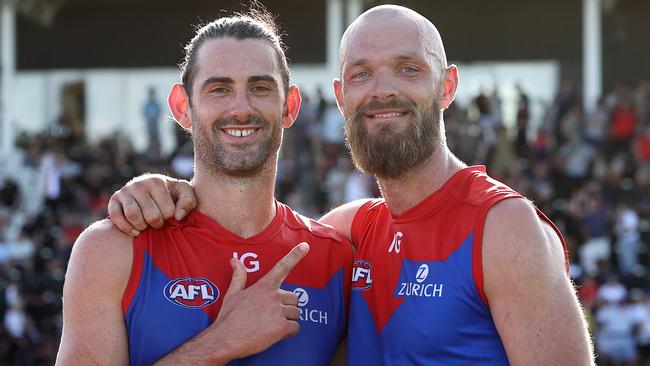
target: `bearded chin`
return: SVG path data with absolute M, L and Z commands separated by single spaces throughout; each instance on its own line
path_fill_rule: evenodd
M 272 124 L 260 117 L 253 117 L 245 123 L 261 126 L 262 130 L 269 129 L 268 135 L 263 138 L 256 146 L 226 149 L 215 137 L 220 133 L 219 128 L 224 125 L 236 125 L 236 122 L 223 119 L 215 121 L 211 127 L 212 133 L 209 133 L 207 128 L 202 125 L 198 119 L 193 117 L 194 131 L 192 135 L 195 154 L 195 165 L 199 164 L 217 175 L 222 175 L 234 178 L 249 178 L 260 174 L 278 151 L 282 140 L 282 130 L 276 126 L 280 123 Z
M 399 177 L 421 165 L 429 158 L 440 144 L 440 129 L 439 104 L 434 102 L 432 106 L 423 111 L 414 107 L 411 110 L 413 118 L 406 129 L 399 133 L 394 132 L 389 126 L 376 132 L 371 136 L 363 120 L 364 112 L 358 109 L 348 120 L 345 126 L 346 138 L 346 143 L 351 152 L 353 162 L 358 169 L 366 174 L 389 179 Z

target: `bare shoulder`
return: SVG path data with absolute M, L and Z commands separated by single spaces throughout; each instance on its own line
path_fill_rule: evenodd
M 74 244 L 66 276 L 66 282 L 80 283 L 84 286 L 94 284 L 90 288 L 110 285 L 109 289 L 104 286 L 104 290 L 116 290 L 126 284 L 131 267 L 133 238 L 121 232 L 108 220 L 101 220 L 88 227 L 80 236 Z
M 372 200 L 368 198 L 369 199 L 360 199 L 342 205 L 335 208 L 330 211 L 319 220 L 321 222 L 333 226 L 336 230 L 347 238 L 351 240 L 351 229 L 353 220 L 360 207 Z
M 511 363 L 518 364 L 589 365 L 593 364 L 590 340 L 582 312 L 576 297 L 574 288 L 566 272 L 564 249 L 558 236 L 550 225 L 542 222 L 531 203 L 522 199 L 507 199 L 497 204 L 488 211 L 483 230 L 482 264 L 484 281 L 484 289 L 492 316 Z
M 507 268 L 514 270 L 520 268 L 527 273 L 534 272 L 536 268 L 557 270 L 564 275 L 565 262 L 564 249 L 558 236 L 550 225 L 540 219 L 531 203 L 523 199 L 507 199 L 497 204 L 488 211 L 485 222 L 483 240 L 484 265 L 508 264 Z M 536 264 L 534 269 L 527 266 L 531 264 Z
M 102 220 L 88 227 L 75 242 L 66 274 L 63 292 L 63 329 L 59 352 L 57 358 L 57 365 L 72 365 L 80 363 L 110 365 L 128 364 L 128 345 L 121 304 L 130 273 L 132 258 L 132 238 L 118 230 L 107 220 Z

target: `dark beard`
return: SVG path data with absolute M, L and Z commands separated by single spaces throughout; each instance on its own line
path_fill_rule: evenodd
M 396 178 L 421 165 L 430 157 L 440 143 L 440 126 L 439 103 L 436 99 L 429 108 L 418 109 L 413 101 L 393 99 L 386 102 L 373 101 L 365 105 L 359 106 L 350 117 L 346 117 L 345 129 L 346 135 L 346 143 L 350 150 L 354 164 L 364 173 L 381 178 Z M 363 120 L 367 111 L 377 109 L 403 109 L 409 111 L 413 116 L 412 120 L 403 132 L 398 133 L 393 131 L 392 125 L 385 126 L 371 137 Z
M 212 135 L 212 141 L 209 134 L 200 122 L 193 115 L 193 121 L 194 132 L 192 134 L 195 153 L 195 160 L 199 161 L 215 173 L 238 178 L 251 177 L 261 173 L 270 157 L 277 153 L 282 139 L 282 131 L 277 127 L 261 117 L 253 116 L 243 122 L 226 118 L 217 120 L 211 125 Z M 235 126 L 237 125 L 248 125 L 260 127 L 260 132 L 269 134 L 253 149 L 249 146 L 241 146 L 234 152 L 226 150 L 219 142 L 216 137 L 224 126 Z

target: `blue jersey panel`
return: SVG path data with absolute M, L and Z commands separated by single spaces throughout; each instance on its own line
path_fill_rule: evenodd
M 129 339 L 130 365 L 150 365 L 181 345 L 212 323 L 208 315 L 200 309 L 193 309 L 181 307 L 172 303 L 166 299 L 163 292 L 166 285 L 171 279 L 154 267 L 151 258 L 145 252 L 142 274 L 139 287 L 126 315 L 126 322 Z
M 346 313 L 344 299 L 337 295 L 343 291 L 343 281 L 344 271 L 340 270 L 323 289 L 283 284 L 282 289 L 296 293 L 299 297 L 300 321 L 300 331 L 298 335 L 275 344 L 265 352 L 243 359 L 231 362 L 230 365 L 277 365 L 281 364 L 292 365 L 329 365 L 331 356 L 336 350 L 337 344 L 328 340 L 341 339 L 345 331 L 346 319 L 341 319 Z
M 399 278 L 393 292 L 393 296 L 404 300 L 394 312 L 378 335 L 362 291 L 353 291 L 351 302 L 351 323 L 349 337 L 349 364 L 354 365 L 368 364 L 379 365 L 502 365 L 508 364 L 506 355 L 487 306 L 481 302 L 472 279 L 472 247 L 473 235 L 469 235 L 458 249 L 443 261 L 414 261 L 402 259 Z M 383 354 L 381 361 L 376 359 Z

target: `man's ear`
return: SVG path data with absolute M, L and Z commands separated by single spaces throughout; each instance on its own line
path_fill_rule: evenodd
M 182 83 L 175 83 L 172 88 L 168 97 L 168 104 L 172 114 L 177 123 L 183 128 L 191 131 L 192 127 L 192 120 L 191 111 L 189 107 L 189 97 Z
M 333 86 L 335 97 L 339 111 L 344 115 L 343 107 L 342 83 L 340 79 L 334 79 L 333 82 Z
M 289 89 L 286 99 L 286 112 L 283 118 L 283 128 L 290 128 L 297 118 L 300 109 L 301 103 L 301 97 L 299 89 L 296 85 L 292 85 Z
M 440 103 L 440 107 L 443 109 L 447 109 L 450 106 L 454 99 L 456 94 L 459 79 L 458 78 L 458 70 L 457 66 L 452 64 L 445 70 L 443 75 L 444 77 L 442 88 Z

